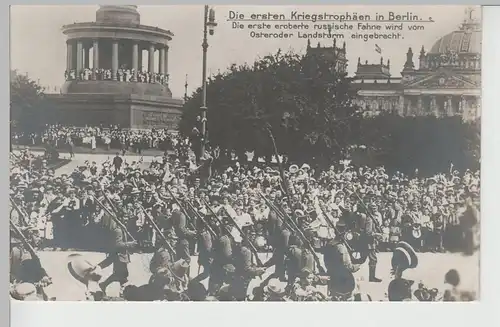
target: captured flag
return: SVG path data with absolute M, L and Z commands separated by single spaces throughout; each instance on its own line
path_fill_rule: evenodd
M 382 50 L 377 43 L 376 45 L 375 43 L 375 51 L 380 54 L 381 54 Z

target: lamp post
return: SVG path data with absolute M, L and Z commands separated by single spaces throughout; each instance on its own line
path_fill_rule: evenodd
M 215 12 L 213 8 L 209 8 L 209 6 L 205 4 L 204 11 L 204 34 L 202 46 L 203 52 L 202 79 L 202 96 L 201 117 L 202 126 L 201 129 L 201 145 L 200 158 L 204 157 L 205 152 L 206 136 L 206 125 L 207 119 L 206 115 L 207 109 L 206 99 L 207 79 L 207 51 L 208 47 L 207 36 L 207 31 L 210 35 L 214 35 L 214 28 L 218 25 L 215 21 Z

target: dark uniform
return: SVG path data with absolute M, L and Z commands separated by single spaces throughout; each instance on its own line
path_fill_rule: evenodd
M 376 277 L 376 266 L 378 261 L 377 256 L 377 241 L 375 238 L 375 227 L 372 218 L 365 214 L 360 214 L 358 217 L 358 225 L 359 231 L 361 235 L 361 241 L 368 251 L 369 277 L 369 282 L 381 282 L 381 280 Z
M 271 258 L 264 265 L 265 268 L 275 265 L 275 272 L 271 276 L 279 278 L 281 280 L 285 280 L 285 257 L 288 250 L 289 243 L 289 239 L 291 234 L 289 230 L 282 226 L 282 222 L 275 216 L 270 214 L 270 219 L 268 227 L 269 235 L 270 242 L 273 248 L 273 254 Z
M 198 282 L 203 280 L 210 276 L 210 271 L 211 265 L 213 261 L 213 252 L 212 254 L 213 247 L 213 243 L 212 236 L 208 230 L 204 230 L 199 234 L 198 245 L 199 252 L 198 259 L 198 263 L 200 267 L 203 267 L 203 272 L 193 279 L 194 282 Z
M 175 247 L 176 255 L 175 260 L 185 259 L 189 264 L 191 260 L 189 245 L 189 239 L 197 234 L 195 232 L 188 229 L 187 221 L 187 217 L 183 213 L 177 210 L 172 213 L 172 225 L 178 239 Z
M 299 239 L 293 235 L 292 235 L 289 240 L 290 245 L 287 252 L 286 257 L 286 268 L 288 279 L 287 288 L 291 287 L 295 282 L 296 278 L 298 278 L 302 268 L 303 268 L 303 251 L 300 247 L 301 243 Z
M 23 273 L 22 264 L 23 261 L 31 259 L 31 255 L 25 248 L 23 243 L 21 239 L 11 227 L 10 234 L 10 281 L 13 282 L 18 281 L 22 281 L 22 277 Z M 10 219 L 18 228 L 22 223 L 24 226 L 24 221 L 18 213 L 16 209 L 12 208 L 10 215 Z
M 108 285 L 116 281 L 118 281 L 122 287 L 127 282 L 129 274 L 127 264 L 130 263 L 130 254 L 128 250 L 135 246 L 135 241 L 131 242 L 127 241 L 127 234 L 112 220 L 109 227 L 109 235 L 111 243 L 107 258 L 97 265 L 101 268 L 105 268 L 113 264 L 113 274 L 100 284 L 104 292 Z
M 330 276 L 330 280 L 329 289 L 332 295 L 332 296 L 339 295 L 348 295 L 352 292 L 351 285 L 354 281 L 352 274 L 360 269 L 360 265 L 352 263 L 350 254 L 344 243 L 337 237 L 325 246 L 324 253 L 324 260 L 328 275 Z
M 232 282 L 230 287 L 232 295 L 236 301 L 245 301 L 247 292 L 248 286 L 250 282 L 254 277 L 259 276 L 263 274 L 265 270 L 264 268 L 260 268 L 252 264 L 252 253 L 249 247 L 243 243 L 244 244 L 235 244 L 234 247 L 233 260 L 233 264 L 235 268 L 235 277 Z
M 224 266 L 228 264 L 232 264 L 232 258 L 233 252 L 231 238 L 227 235 L 223 235 L 215 242 L 213 250 L 213 261 L 212 268 L 210 273 L 209 286 L 208 290 L 209 294 L 213 295 L 217 292 L 224 281 L 225 275 Z

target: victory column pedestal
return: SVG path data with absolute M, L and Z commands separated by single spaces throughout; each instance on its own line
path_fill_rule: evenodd
M 63 26 L 63 32 L 67 37 L 67 59 L 65 75 L 66 80 L 60 94 L 46 96 L 52 104 L 46 120 L 53 122 L 78 126 L 102 124 L 117 124 L 126 128 L 167 128 L 171 130 L 177 129 L 183 103 L 182 99 L 174 99 L 168 85 L 168 44 L 173 35 L 170 31 L 140 24 L 140 16 L 135 5 L 101 5 L 96 14 L 96 21 L 72 24 Z M 147 59 L 143 61 L 143 51 Z M 147 62 L 146 67 L 141 64 Z

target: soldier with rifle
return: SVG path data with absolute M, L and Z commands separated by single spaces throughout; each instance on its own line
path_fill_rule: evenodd
M 22 227 L 18 225 L 19 221 L 26 219 L 20 207 L 10 198 L 11 204 L 18 214 L 18 221 L 10 220 L 11 245 L 10 248 L 10 270 L 11 274 L 10 281 L 12 284 L 27 283 L 33 284 L 36 288 L 37 294 L 41 295 L 44 299 L 47 299 L 44 288 L 52 283 L 51 279 L 42 266 L 39 258 L 35 250 L 25 234 L 32 227 L 28 226 Z
M 201 219 L 197 219 L 198 237 L 198 249 L 199 253 L 198 258 L 198 265 L 203 268 L 203 272 L 198 274 L 192 281 L 195 282 L 199 282 L 205 279 L 210 276 L 210 272 L 211 266 L 213 262 L 213 246 L 214 238 L 218 235 L 212 235 Z M 200 216 L 201 215 L 205 214 L 200 212 Z
M 269 215 L 269 221 L 268 228 L 270 244 L 273 248 L 273 252 L 272 256 L 268 261 L 264 263 L 264 267 L 268 268 L 274 265 L 275 269 L 274 273 L 272 274 L 270 278 L 277 278 L 284 282 L 285 278 L 285 257 L 288 250 L 289 244 L 289 240 L 291 233 L 289 229 L 278 216 L 278 213 L 275 211 L 271 211 Z
M 247 235 L 242 235 L 239 237 L 233 237 L 233 264 L 235 268 L 235 276 L 233 279 L 231 287 L 232 291 L 232 295 L 236 301 L 246 301 L 247 290 L 250 282 L 254 277 L 260 276 L 265 273 L 266 268 L 257 266 L 252 263 L 252 252 L 250 249 L 250 243 Z
M 213 250 L 213 261 L 210 272 L 210 277 L 208 287 L 208 291 L 210 295 L 215 295 L 222 285 L 225 279 L 226 274 L 226 270 L 227 265 L 232 265 L 233 246 L 231 239 L 230 233 L 226 227 L 220 225 L 220 232 L 217 239 L 215 240 Z
M 330 295 L 335 299 L 343 300 L 345 296 L 349 296 L 353 289 L 351 285 L 354 282 L 352 274 L 360 269 L 360 264 L 356 264 L 352 262 L 351 255 L 345 243 L 345 234 L 347 231 L 345 220 L 341 218 L 336 225 L 337 232 L 335 238 L 326 245 L 324 249 L 324 260 L 328 276 L 330 277 L 329 288 Z
M 191 259 L 189 241 L 197 235 L 196 231 L 192 230 L 188 227 L 188 217 L 182 212 L 180 206 L 176 203 L 172 203 L 172 215 L 171 219 L 173 228 L 177 237 L 177 240 L 175 248 L 175 260 L 183 259 L 190 263 Z
M 370 213 L 366 207 L 362 204 L 361 208 L 358 208 L 359 213 L 357 219 L 358 217 L 358 228 L 360 235 L 360 239 L 362 246 L 367 248 L 368 254 L 369 276 L 369 282 L 381 283 L 381 279 L 376 277 L 376 268 L 378 260 L 377 255 L 378 250 L 377 250 L 379 234 L 376 231 L 377 226 L 377 222 L 370 215 Z
M 137 246 L 137 241 L 132 238 L 132 237 L 125 227 L 116 216 L 112 213 L 112 209 L 109 203 L 104 204 L 96 198 L 97 203 L 105 212 L 103 217 L 101 223 L 107 232 L 108 239 L 111 244 L 109 244 L 107 257 L 94 268 L 95 270 L 99 269 L 103 269 L 113 264 L 113 273 L 103 282 L 99 284 L 99 285 L 104 293 L 109 285 L 114 282 L 120 282 L 121 292 L 127 283 L 129 274 L 128 269 L 128 265 L 130 262 L 130 250 Z

